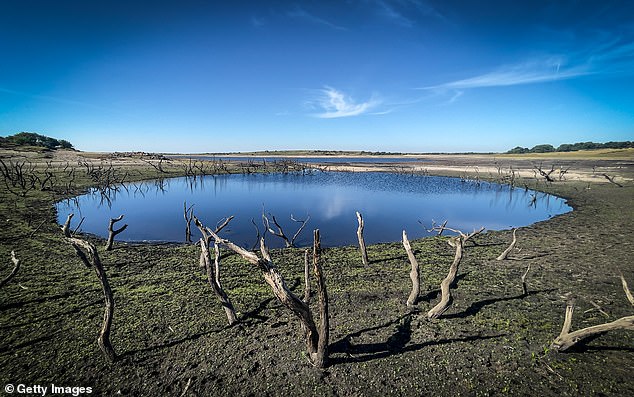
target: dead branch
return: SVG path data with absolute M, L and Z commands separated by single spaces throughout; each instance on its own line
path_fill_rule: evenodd
M 554 179 L 550 176 L 555 170 L 554 166 L 555 165 L 551 166 L 551 170 L 545 172 L 542 168 L 542 164 L 540 163 L 539 165 L 535 165 L 534 167 L 536 171 L 538 171 L 541 176 L 545 178 L 547 182 L 554 182 Z
M 310 292 L 311 294 L 310 285 L 310 278 L 309 255 L 309 251 L 307 248 L 304 253 L 304 272 L 305 284 L 303 302 L 307 304 L 311 303 L 310 302 Z
M 361 214 L 357 210 L 356 214 L 359 226 L 358 225 L 357 235 L 362 259 L 362 263 L 367 266 L 369 263 L 367 251 L 363 235 L 364 226 L 364 222 Z
M 623 289 L 629 302 L 634 306 L 634 297 L 631 292 L 625 279 L 622 273 L 621 272 L 620 277 Z
M 101 283 L 104 295 L 105 307 L 103 325 L 98 338 L 98 345 L 110 362 L 113 362 L 118 358 L 110 341 L 110 330 L 113 318 L 115 304 L 113 296 L 105 271 L 98 255 L 97 250 L 94 245 L 86 241 L 76 238 L 71 237 L 66 239 L 73 247 L 81 260 L 89 268 L 93 268 Z
M 516 236 L 516 228 L 514 228 L 512 234 L 513 238 L 511 244 L 495 259 L 499 261 L 501 260 L 505 260 L 510 252 L 512 251 L 515 246 L 517 241 Z
M 313 358 L 313 364 L 319 368 L 324 368 L 327 364 L 329 336 L 329 314 L 327 290 L 320 261 L 321 251 L 320 234 L 318 229 L 314 229 L 313 260 L 314 271 L 317 281 L 317 285 L 319 301 L 320 322 L 318 330 L 319 337 L 318 340 L 317 351 Z
M 267 216 L 263 212 L 262 217 L 264 226 L 266 231 L 267 231 L 273 235 L 283 239 L 287 248 L 295 247 L 295 241 L 306 225 L 310 219 L 310 215 L 304 220 L 298 220 L 294 218 L 291 213 L 290 219 L 295 222 L 302 223 L 294 235 L 289 239 L 285 234 L 281 226 L 276 219 L 274 215 L 269 214 L 277 230 L 272 229 L 270 222 Z
M 559 351 L 564 351 L 576 344 L 580 341 L 591 336 L 614 330 L 622 329 L 627 330 L 634 330 L 634 315 L 623 317 L 612 322 L 584 328 L 573 332 L 569 332 L 571 327 L 574 305 L 569 304 L 566 309 L 565 318 L 561 333 L 551 344 L 551 349 Z
M 65 237 L 71 237 L 70 226 L 71 221 L 73 216 L 74 216 L 74 213 L 70 213 L 67 218 L 64 224 L 61 229 Z
M 303 220 L 299 220 L 294 218 L 292 214 L 291 213 L 290 218 L 290 219 L 295 222 L 301 223 L 300 227 L 298 229 L 291 239 L 291 245 L 294 246 L 294 242 L 306 225 L 309 220 L 310 220 L 310 216 L 307 216 L 307 218 Z
M 208 241 L 205 237 L 201 237 L 200 241 L 201 251 L 202 253 L 201 258 L 203 258 L 209 284 L 220 301 L 227 316 L 228 322 L 230 326 L 237 322 L 237 319 L 234 308 L 228 296 L 222 287 L 220 280 L 220 250 L 217 241 L 214 242 L 214 265 L 213 269 L 210 260 L 210 254 L 208 248 Z
M 106 251 L 112 250 L 113 243 L 114 239 L 114 237 L 124 231 L 128 226 L 129 225 L 125 224 L 120 228 L 116 230 L 113 229 L 115 223 L 120 221 L 123 219 L 124 215 L 120 215 L 119 217 L 115 218 L 111 218 L 109 222 L 108 229 L 109 234 L 105 248 Z
M 328 332 L 323 332 L 324 326 L 328 328 L 328 322 L 326 318 L 322 318 L 319 330 L 315 324 L 310 307 L 291 292 L 287 286 L 283 278 L 273 263 L 263 238 L 260 239 L 260 248 L 261 258 L 255 253 L 241 247 L 228 240 L 222 238 L 212 231 L 207 230 L 216 241 L 223 244 L 249 262 L 259 268 L 265 281 L 271 288 L 277 299 L 299 319 L 303 329 L 307 348 L 311 362 L 317 366 L 325 366 L 327 356 Z M 320 297 L 320 313 L 327 314 L 327 298 L 323 276 L 318 262 L 315 269 Z M 319 244 L 314 243 L 314 251 Z M 319 256 L 315 251 L 314 257 Z
M 450 288 L 454 281 L 457 274 L 459 264 L 462 258 L 465 244 L 469 239 L 483 231 L 484 227 L 469 234 L 465 234 L 461 231 L 445 227 L 444 229 L 460 234 L 459 235 L 449 240 L 449 244 L 455 248 L 455 254 L 454 259 L 450 267 L 448 274 L 441 284 L 441 299 L 439 303 L 430 310 L 427 314 L 428 318 L 437 318 L 448 309 L 451 304 L 451 295 Z
M 228 322 L 230 326 L 237 322 L 235 310 L 228 296 L 222 287 L 220 280 L 220 250 L 218 244 L 218 240 L 214 238 L 214 265 L 212 269 L 211 258 L 209 250 L 210 242 L 212 238 L 216 234 L 206 227 L 192 214 L 193 221 L 202 234 L 200 241 L 201 252 L 200 257 L 200 264 L 205 268 L 209 284 L 220 301 L 227 316 Z M 216 230 L 224 228 L 233 218 L 233 216 L 227 218 Z
M 527 296 L 528 294 L 526 279 L 531 267 L 530 264 L 529 264 L 525 272 L 522 276 L 521 279 L 523 296 Z
M 186 234 L 186 242 L 190 243 L 192 242 L 191 237 L 191 224 L 193 213 L 193 204 L 189 207 L 187 207 L 186 202 L 185 200 L 184 203 L 184 207 L 183 205 L 184 213 L 184 217 L 186 225 L 185 236 Z
M 11 250 L 11 258 L 14 265 L 14 267 L 11 272 L 5 279 L 0 282 L 0 288 L 7 284 L 17 273 L 20 268 L 20 260 L 16 258 L 15 251 Z
M 611 183 L 617 185 L 619 187 L 623 187 L 623 185 L 619 183 L 614 180 L 615 177 L 611 177 L 608 175 L 604 173 L 602 175 Z
M 407 300 L 407 306 L 411 307 L 415 305 L 420 293 L 419 269 L 419 265 L 414 255 L 412 250 L 405 230 L 403 230 L 402 237 L 403 244 L 406 251 L 411 265 L 410 277 L 412 281 L 412 290 Z

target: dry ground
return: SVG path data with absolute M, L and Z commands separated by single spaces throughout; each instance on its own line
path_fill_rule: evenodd
M 620 270 L 633 286 L 634 164 L 633 157 L 568 159 L 520 158 L 501 156 L 436 156 L 419 166 L 418 172 L 507 181 L 511 167 L 520 174 L 513 183 L 565 196 L 575 211 L 519 230 L 517 249 L 503 263 L 494 259 L 510 242 L 510 231 L 485 233 L 468 245 L 460 270 L 452 307 L 440 319 L 429 321 L 424 314 L 438 300 L 438 286 L 454 256 L 444 237 L 420 239 L 411 243 L 422 268 L 422 297 L 415 310 L 408 310 L 404 303 L 409 292 L 409 265 L 401 243 L 369 246 L 370 266 L 364 267 L 354 246 L 328 249 L 324 252 L 324 267 L 331 300 L 331 365 L 323 371 L 311 366 L 306 359 L 297 321 L 276 301 L 256 269 L 228 252 L 223 258 L 223 282 L 239 313 L 240 325 L 229 328 L 221 308 L 198 267 L 198 248 L 192 245 L 144 245 L 116 243 L 115 251 L 100 253 L 114 290 L 116 305 L 112 342 L 121 359 L 108 365 L 95 342 L 103 311 L 103 297 L 93 272 L 83 266 L 59 233 L 52 204 L 70 192 L 31 190 L 23 198 L 0 186 L 0 259 L 0 279 L 11 271 L 10 250 L 15 250 L 23 265 L 16 277 L 0 289 L 0 384 L 90 386 L 96 395 L 292 395 L 375 396 L 392 395 L 634 395 L 634 331 L 615 331 L 590 340 L 567 353 L 550 352 L 549 346 L 561 329 L 566 303 L 573 298 L 577 305 L 572 330 L 634 314 L 634 309 L 625 298 L 618 276 Z M 181 163 L 166 164 L 164 174 L 136 158 L 91 154 L 89 159 L 127 169 L 129 180 L 182 174 Z M 303 250 L 275 250 L 272 257 L 297 294 L 302 294 Z M 533 167 L 541 162 L 543 169 L 569 170 L 552 184 L 533 177 Z M 78 153 L 64 152 L 51 155 L 50 161 L 76 164 Z M 74 194 L 93 183 L 79 167 Z M 527 297 L 521 294 L 520 277 L 530 263 Z M 25 154 L 4 152 L 0 154 L 4 160 Z M 615 178 L 623 187 L 608 182 L 603 173 Z M 413 172 L 404 165 L 391 168 L 399 172 Z M 27 154 L 41 164 L 42 154 Z

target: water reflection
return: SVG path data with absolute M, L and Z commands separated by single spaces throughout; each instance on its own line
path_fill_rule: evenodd
M 106 226 L 110 218 L 125 214 L 129 228 L 118 238 L 131 241 L 185 241 L 183 203 L 194 204 L 194 214 L 210 226 L 232 214 L 235 218 L 223 234 L 241 245 L 251 247 L 256 236 L 256 229 L 263 231 L 262 214 L 265 209 L 267 215 L 275 216 L 287 235 L 293 236 L 298 224 L 291 219 L 291 213 L 302 220 L 310 215 L 310 220 L 302 234 L 295 240 L 298 246 L 310 244 L 310 230 L 320 227 L 324 246 L 356 244 L 356 210 L 364 215 L 366 242 L 371 243 L 399 240 L 402 230 L 406 229 L 411 239 L 431 234 L 419 222 L 430 227 L 432 218 L 441 223 L 447 219 L 450 227 L 467 230 L 484 226 L 488 229 L 501 229 L 528 225 L 571 210 L 561 198 L 538 192 L 474 180 L 408 174 L 376 173 L 320 172 L 308 174 L 270 174 L 228 175 L 166 179 L 140 183 L 130 183 L 108 192 L 94 188 L 87 194 L 58 204 L 58 221 L 63 222 L 70 211 L 85 219 L 81 230 L 106 237 Z M 285 245 L 280 238 L 267 234 L 267 241 L 273 248 Z M 197 230 L 193 230 L 193 240 L 197 240 Z

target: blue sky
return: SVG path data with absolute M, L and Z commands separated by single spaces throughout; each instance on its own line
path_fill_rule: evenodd
M 213 152 L 288 149 L 319 149 L 426 152 L 447 151 L 505 151 L 515 146 L 634 139 L 634 1 L 450 1 L 414 0 L 272 1 L 87 1 L 0 1 L 0 135 L 31 131 L 71 141 L 78 149 L 97 151 Z

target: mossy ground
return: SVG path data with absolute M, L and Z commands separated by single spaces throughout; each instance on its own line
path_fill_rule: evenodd
M 634 308 L 626 301 L 618 276 L 620 270 L 634 286 L 633 244 L 634 184 L 628 181 L 622 189 L 612 184 L 568 181 L 549 184 L 539 183 L 539 188 L 568 198 L 575 211 L 519 230 L 517 248 L 505 262 L 494 259 L 510 243 L 510 231 L 488 232 L 468 243 L 453 295 L 453 305 L 439 320 L 427 320 L 425 313 L 438 300 L 438 288 L 455 254 L 444 236 L 411 241 L 421 267 L 422 297 L 414 311 L 404 305 L 410 290 L 409 263 L 400 242 L 369 246 L 370 266 L 363 266 L 356 247 L 329 248 L 322 254 L 331 308 L 330 366 L 324 370 L 312 367 L 306 357 L 297 320 L 277 302 L 256 268 L 225 250 L 222 259 L 222 281 L 239 314 L 240 324 L 227 328 L 225 315 L 198 265 L 199 249 L 193 245 L 148 245 L 115 243 L 114 251 L 102 251 L 104 241 L 86 236 L 98 246 L 116 301 L 112 342 L 121 360 L 109 365 L 95 342 L 103 315 L 103 295 L 93 271 L 83 266 L 56 226 L 53 203 L 63 194 L 35 189 L 22 198 L 0 188 L 0 259 L 0 278 L 11 271 L 10 251 L 14 249 L 22 264 L 18 275 L 0 290 L 0 384 L 91 386 L 97 395 L 149 395 L 208 395 L 328 395 L 351 396 L 396 395 L 634 395 L 634 332 L 622 331 L 607 333 L 564 353 L 549 352 L 549 345 L 560 332 L 567 300 L 576 299 L 573 330 L 633 314 Z M 303 292 L 303 249 L 273 250 L 272 258 L 298 296 Z M 145 164 L 125 163 L 135 180 L 154 177 L 156 171 Z M 619 176 L 632 178 L 634 166 L 620 160 Z M 528 296 L 522 295 L 520 279 L 529 263 Z M 84 177 L 77 181 L 77 191 L 93 182 Z M 592 162 L 577 161 L 573 166 L 591 168 Z M 176 166 L 167 172 L 170 176 L 180 173 Z M 595 309 L 597 304 L 609 317 Z

